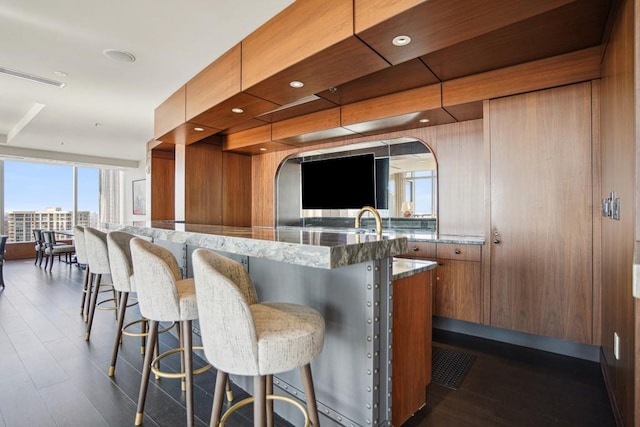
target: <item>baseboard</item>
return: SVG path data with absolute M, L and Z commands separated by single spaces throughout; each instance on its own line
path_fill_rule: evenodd
M 479 324 L 462 321 L 438 316 L 433 316 L 433 325 L 434 328 L 478 337 L 511 344 L 559 354 L 600 363 L 600 347 L 531 334 Z
M 619 408 L 613 388 L 613 384 L 611 384 L 611 373 L 605 359 L 604 353 L 601 348 L 600 355 L 600 363 L 601 369 L 610 403 L 615 420 L 617 426 L 622 427 L 624 426 L 622 415 Z

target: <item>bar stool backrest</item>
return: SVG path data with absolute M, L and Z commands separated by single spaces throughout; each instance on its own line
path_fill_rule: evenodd
M 107 243 L 109 254 L 109 259 L 112 281 L 115 289 L 120 292 L 130 292 L 135 291 L 132 280 L 133 268 L 131 255 L 130 242 L 135 236 L 129 233 L 118 231 L 112 231 L 107 234 Z
M 181 314 L 178 291 L 176 284 L 181 278 L 181 272 L 177 261 L 172 253 L 167 249 L 141 238 L 135 237 L 130 242 L 133 270 L 135 278 L 135 285 L 141 314 L 146 318 L 158 321 L 174 321 L 181 320 Z
M 84 227 L 78 225 L 74 225 L 73 230 L 75 250 L 77 262 L 80 264 L 87 264 L 87 258 L 85 238 Z
M 240 263 L 205 249 L 196 249 L 193 254 L 193 264 L 200 321 L 201 335 L 206 356 L 213 366 L 227 373 L 241 375 L 259 375 L 258 342 L 255 323 L 250 306 L 256 303 L 256 293 L 250 277 Z
M 110 274 L 109 256 L 106 237 L 106 233 L 91 227 L 85 227 L 84 232 L 84 238 L 88 265 L 92 274 Z

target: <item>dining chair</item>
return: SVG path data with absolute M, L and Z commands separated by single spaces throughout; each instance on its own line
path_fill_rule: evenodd
M 49 271 L 51 272 L 55 255 L 65 254 L 66 259 L 70 259 L 68 257 L 75 252 L 75 246 L 71 244 L 65 244 L 56 242 L 55 235 L 55 231 L 47 230 L 48 231 L 43 231 L 43 235 L 45 244 L 45 254 L 46 258 L 45 263 L 45 271 L 49 266 Z
M 8 237 L 7 235 L 1 235 L 0 238 L 0 286 L 1 288 L 5 288 L 4 278 L 3 273 L 3 267 L 5 259 L 6 249 L 6 244 Z
M 43 235 L 41 229 L 34 229 L 33 232 L 35 244 L 35 260 L 34 264 L 41 265 L 44 255 L 45 245 Z

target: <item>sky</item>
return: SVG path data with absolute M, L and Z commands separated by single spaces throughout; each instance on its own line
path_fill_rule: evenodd
M 35 211 L 43 210 L 49 207 L 59 207 L 65 210 L 73 210 L 73 167 L 68 165 L 58 165 L 10 161 L 4 160 L 5 200 L 4 211 L 24 210 Z M 78 167 L 78 211 L 99 212 L 99 170 L 95 168 Z

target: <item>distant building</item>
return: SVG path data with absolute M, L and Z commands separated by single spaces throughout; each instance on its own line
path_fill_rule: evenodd
M 34 241 L 33 232 L 34 229 L 51 230 L 71 230 L 73 227 L 73 211 L 65 211 L 60 208 L 47 208 L 42 211 L 10 211 L 5 214 L 6 225 L 5 229 L 8 236 L 8 241 L 13 242 L 30 241 Z M 78 211 L 76 223 L 83 226 L 91 226 L 91 213 L 88 211 Z

